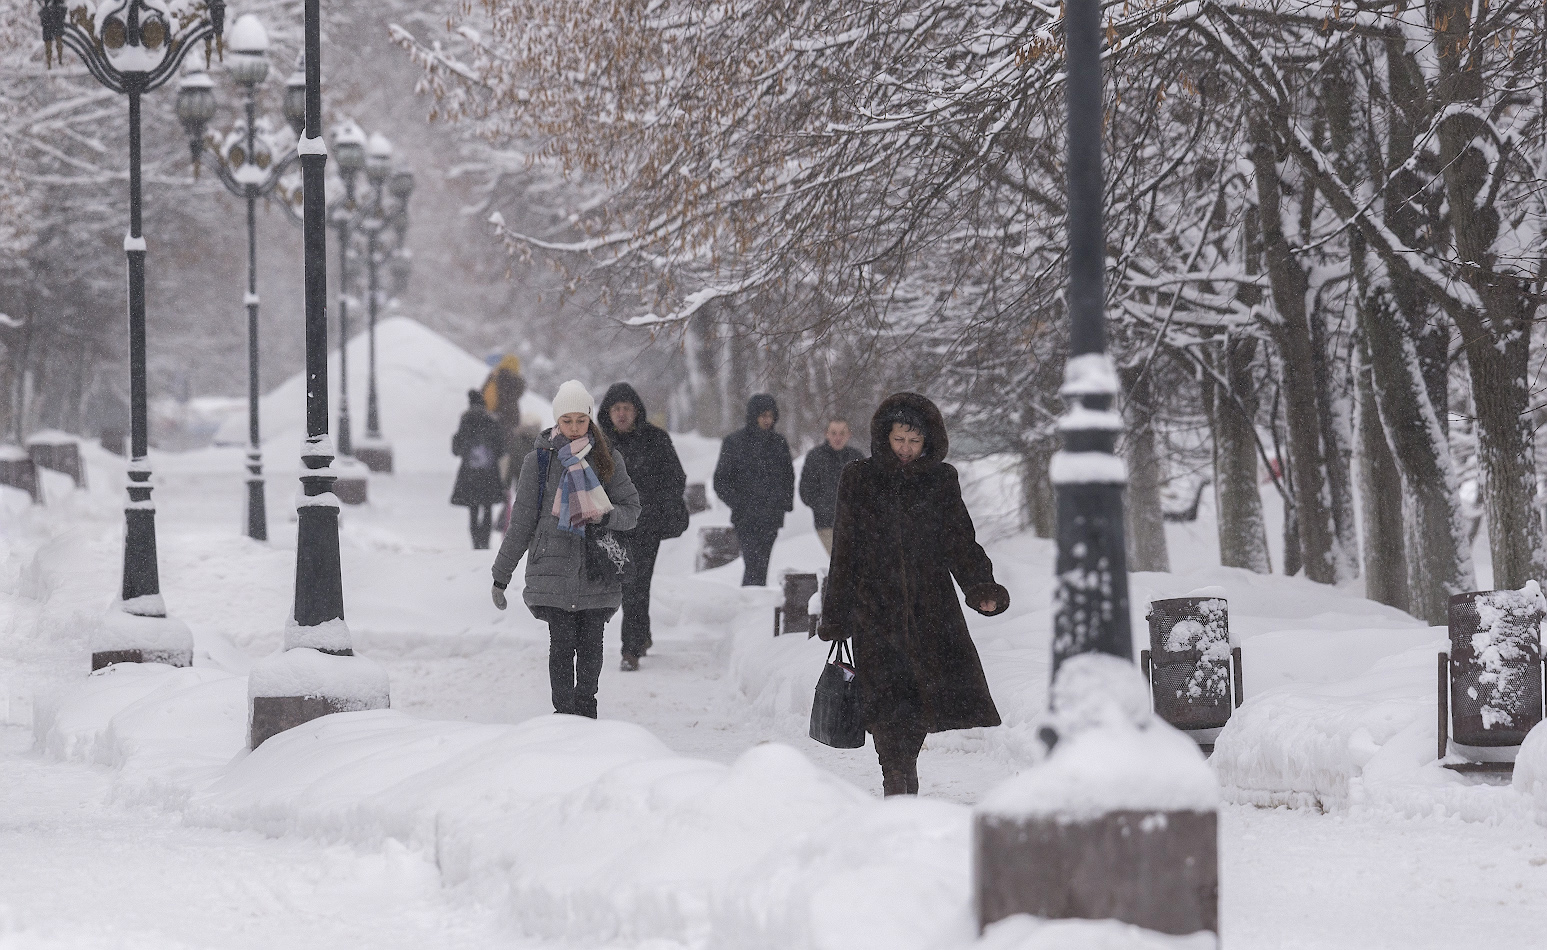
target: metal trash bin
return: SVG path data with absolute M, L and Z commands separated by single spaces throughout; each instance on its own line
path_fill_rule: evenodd
M 1200 744 L 1211 749 L 1214 734 L 1227 723 L 1234 708 L 1243 701 L 1240 649 L 1230 646 L 1227 600 L 1216 597 L 1188 597 L 1153 601 L 1147 614 L 1151 648 L 1141 652 L 1141 667 L 1150 683 L 1155 713 L 1175 727 L 1194 733 Z
M 1443 759 L 1455 752 L 1465 759 L 1494 759 L 1481 750 L 1499 750 L 1502 754 L 1494 761 L 1447 762 L 1445 766 L 1460 771 L 1512 771 L 1509 753 L 1521 744 L 1529 730 L 1544 719 L 1544 679 L 1541 630 L 1547 611 L 1539 590 L 1529 586 L 1521 591 L 1502 590 L 1469 592 L 1451 596 L 1448 607 L 1450 652 L 1439 654 L 1438 681 L 1438 758 Z

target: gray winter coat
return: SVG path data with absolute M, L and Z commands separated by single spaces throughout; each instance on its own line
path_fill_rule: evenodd
M 617 608 L 621 605 L 621 581 L 610 575 L 595 581 L 585 575 L 585 537 L 560 530 L 552 505 L 560 484 L 562 469 L 557 459 L 558 444 L 550 438 L 551 429 L 538 436 L 534 450 L 526 455 L 520 470 L 509 525 L 492 568 L 495 582 L 508 584 L 520 559 L 528 553 L 523 600 L 530 607 L 546 607 L 569 611 Z M 640 512 L 639 495 L 627 472 L 623 456 L 615 450 L 611 452 L 615 470 L 612 480 L 603 486 L 614 508 L 606 524 L 611 530 L 628 531 L 636 525 Z M 547 479 L 542 498 L 538 499 L 538 453 L 548 453 Z

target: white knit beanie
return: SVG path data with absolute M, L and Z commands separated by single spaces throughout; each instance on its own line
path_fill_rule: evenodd
M 560 386 L 552 402 L 552 409 L 555 422 L 564 415 L 572 413 L 583 413 L 589 417 L 593 416 L 594 399 L 578 380 L 568 380 Z

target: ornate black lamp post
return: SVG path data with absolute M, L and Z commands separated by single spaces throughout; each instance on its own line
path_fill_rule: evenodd
M 389 140 L 379 132 L 370 136 L 366 148 L 366 175 L 372 186 L 371 202 L 362 209 L 359 229 L 366 237 L 365 253 L 368 277 L 368 394 L 366 439 L 355 456 L 375 472 L 391 472 L 393 465 L 392 447 L 381 438 L 377 389 L 376 327 L 381 296 L 379 266 L 390 259 L 395 293 L 400 292 L 411 268 L 411 259 L 405 246 L 408 219 L 407 208 L 415 183 L 411 169 L 393 169 L 393 150 Z
M 1101 0 L 1067 0 L 1063 22 L 1067 60 L 1070 353 L 1062 392 L 1070 406 L 1060 425 L 1064 443 L 1049 472 L 1057 491 L 1057 581 L 1053 635 L 1052 726 L 1043 734 L 1049 745 L 1049 759 L 995 790 L 979 805 L 975 830 L 975 875 L 980 926 L 1019 912 L 1047 918 L 1111 918 L 1169 934 L 1218 933 L 1217 793 L 1213 777 L 1192 740 L 1151 715 L 1150 689 L 1133 664 L 1122 507 L 1127 471 L 1114 451 L 1122 419 L 1113 409 L 1119 386 L 1105 343 L 1103 277 L 1107 254 L 1103 229 Z M 1080 770 L 1095 758 L 1104 759 L 1109 788 L 1094 790 Z
M 339 175 L 344 185 L 344 194 L 328 205 L 327 213 L 337 232 L 339 248 L 339 304 L 340 364 L 339 451 L 346 456 L 354 456 L 348 389 L 349 291 L 350 284 L 349 261 L 356 218 L 356 184 L 358 174 L 366 164 L 366 135 L 353 121 L 346 121 L 334 127 L 332 135 L 334 152 L 338 163 Z
M 215 113 L 216 101 L 211 77 L 202 70 L 189 75 L 181 82 L 176 108 L 188 138 L 196 173 L 201 161 L 210 168 L 230 193 L 245 198 L 248 246 L 248 272 L 245 298 L 248 326 L 248 372 L 247 535 L 256 541 L 268 538 L 259 421 L 259 375 L 256 202 L 273 194 L 281 178 L 299 157 L 292 147 L 277 158 L 274 138 L 257 115 L 256 93 L 269 71 L 267 34 L 259 20 L 250 13 L 237 18 L 230 33 L 228 72 L 245 91 L 245 119 L 211 150 L 205 150 L 207 124 Z M 304 95 L 285 98 L 286 118 L 298 135 L 304 126 Z
M 203 41 L 206 57 L 224 33 L 225 0 L 112 0 L 94 5 L 64 0 L 38 0 L 47 62 L 63 61 L 65 47 L 76 53 L 99 84 L 128 97 L 130 227 L 124 243 L 127 262 L 131 435 L 125 541 L 120 610 L 112 611 L 93 647 L 93 670 L 115 662 L 161 662 L 190 666 L 193 641 L 185 625 L 168 617 L 160 591 L 150 465 L 147 460 L 145 266 L 147 247 L 142 231 L 141 194 L 141 97 L 169 82 L 186 56 Z
M 366 658 L 355 656 L 344 614 L 339 539 L 339 501 L 333 490 L 336 474 L 331 464 L 336 456 L 329 436 L 327 291 L 326 268 L 327 204 L 324 190 L 327 150 L 321 135 L 320 0 L 305 0 L 305 130 L 297 147 L 303 171 L 303 227 L 305 256 L 306 438 L 302 453 L 302 496 L 298 501 L 298 530 L 294 604 L 284 637 L 284 651 L 255 665 L 249 676 L 249 745 L 254 748 L 277 733 L 330 713 L 385 707 L 389 701 L 386 671 Z

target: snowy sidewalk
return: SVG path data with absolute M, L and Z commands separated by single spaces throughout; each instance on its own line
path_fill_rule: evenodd
M 184 825 L 175 815 L 111 804 L 116 774 L 105 769 L 54 762 L 30 752 L 32 734 L 16 727 L 0 728 L 0 946 L 10 950 L 104 947 L 119 950 L 174 950 L 180 948 L 327 950 L 367 944 L 387 950 L 537 946 L 523 943 L 487 909 L 454 900 L 454 893 L 443 889 L 436 868 L 422 857 L 396 844 L 371 854 L 301 838 L 271 838 L 250 832 L 227 832 Z

